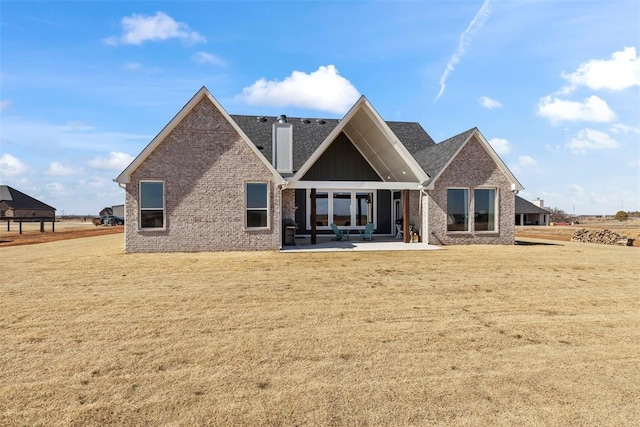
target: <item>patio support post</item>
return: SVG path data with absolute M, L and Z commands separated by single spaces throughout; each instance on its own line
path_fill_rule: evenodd
M 311 227 L 311 244 L 316 244 L 316 229 L 317 225 L 316 210 L 316 189 L 312 188 L 310 192 L 311 202 L 311 211 L 310 215 Z
M 410 194 L 409 190 L 402 190 L 403 210 L 403 243 L 410 243 L 411 241 L 410 231 L 410 227 L 409 220 L 410 222 L 409 209 L 410 204 L 409 195 Z

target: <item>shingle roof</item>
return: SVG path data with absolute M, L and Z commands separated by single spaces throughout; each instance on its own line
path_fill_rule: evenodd
M 341 121 L 338 119 L 310 119 L 295 117 L 287 117 L 287 122 L 293 126 L 293 169 L 297 172 Z M 247 136 L 258 148 L 270 163 L 272 161 L 272 125 L 277 122 L 276 117 L 265 117 L 242 115 L 230 115 L 231 117 Z M 411 154 L 436 144 L 419 123 L 411 122 L 385 122 Z
M 5 202 L 10 207 L 14 209 L 50 209 L 54 210 L 56 209 L 7 185 L 0 185 L 0 202 Z
M 432 145 L 413 154 L 417 162 L 433 180 L 445 166 L 476 129 L 477 128 L 473 128 L 443 141 L 437 144 Z
M 386 121 L 386 123 L 389 127 L 399 139 L 409 152 L 413 154 L 428 147 L 435 145 L 435 142 L 419 123 L 413 122 L 402 122 Z
M 338 124 L 341 120 L 335 119 L 311 119 L 288 117 L 287 122 L 293 126 L 293 168 L 296 172 L 322 143 Z M 272 163 L 272 130 L 273 124 L 277 122 L 275 117 L 269 117 L 259 118 L 255 116 L 239 115 L 230 115 L 231 117 L 247 136 L 258 148 L 270 163 Z
M 515 200 L 515 214 L 547 214 L 551 212 L 545 208 L 541 208 L 521 197 L 516 195 Z

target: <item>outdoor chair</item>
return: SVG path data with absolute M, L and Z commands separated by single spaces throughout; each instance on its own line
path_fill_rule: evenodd
M 339 229 L 335 223 L 331 223 L 330 225 L 335 235 L 335 237 L 331 239 L 337 241 L 348 241 L 349 239 L 349 235 L 348 231 L 343 231 Z
M 400 239 L 402 239 L 404 234 L 402 225 L 398 224 L 395 225 L 396 229 L 396 234 L 395 238 Z M 409 229 L 410 235 L 413 230 L 413 225 L 411 225 L 410 224 Z
M 374 224 L 372 223 L 367 223 L 364 230 L 359 230 L 359 234 L 361 239 L 364 240 L 373 240 Z

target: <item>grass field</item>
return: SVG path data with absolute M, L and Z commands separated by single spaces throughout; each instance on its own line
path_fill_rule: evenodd
M 636 425 L 640 419 L 640 291 L 639 279 L 640 249 L 562 242 L 535 245 L 450 247 L 428 252 L 276 253 L 123 254 L 121 234 L 0 248 L 0 426 L 96 425 L 331 425 Z

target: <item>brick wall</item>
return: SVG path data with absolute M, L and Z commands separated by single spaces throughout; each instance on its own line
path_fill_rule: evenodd
M 125 250 L 129 252 L 182 252 L 236 250 L 278 250 L 281 240 L 280 190 L 276 187 L 272 173 L 241 138 L 209 99 L 204 97 L 156 148 L 131 176 L 131 181 L 126 188 Z M 139 181 L 144 179 L 163 180 L 165 184 L 165 212 L 166 230 L 139 230 L 138 211 Z M 245 228 L 245 184 L 249 181 L 269 181 L 269 228 L 265 230 L 251 230 Z
M 515 238 L 515 197 L 511 189 L 511 183 L 478 141 L 474 138 L 465 146 L 436 182 L 435 189 L 428 192 L 428 241 L 432 244 L 514 244 Z M 447 189 L 452 187 L 469 187 L 469 215 L 473 217 L 474 208 L 473 191 L 476 187 L 488 188 L 493 187 L 498 189 L 497 196 L 499 200 L 498 223 L 498 232 L 447 232 Z
M 285 189 L 282 193 L 282 210 L 283 220 L 288 219 L 295 220 L 296 207 L 295 204 L 295 189 Z

